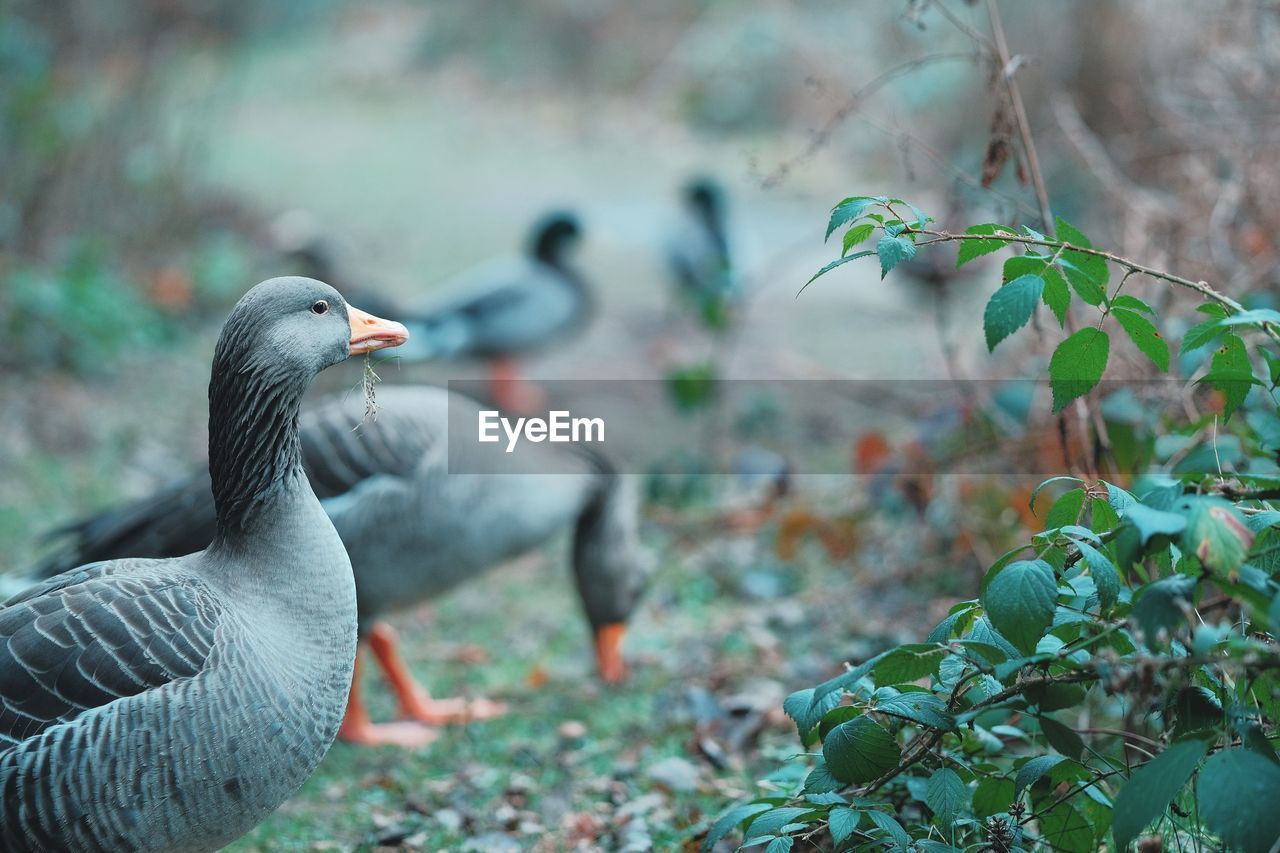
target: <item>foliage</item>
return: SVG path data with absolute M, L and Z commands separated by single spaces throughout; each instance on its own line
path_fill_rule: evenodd
M 1048 363 L 1054 412 L 1076 401 L 1106 418 L 1126 409 L 1098 389 L 1116 340 L 1126 340 L 1159 371 L 1184 369 L 1216 392 L 1220 413 L 1211 417 L 1213 465 L 1185 465 L 1206 432 L 1206 418 L 1151 437 L 1133 464 L 1158 466 L 1124 486 L 1101 478 L 1053 477 L 1035 490 L 1046 528 L 990 565 L 977 598 L 961 602 L 920 642 L 892 648 L 815 687 L 792 693 L 784 707 L 809 751 L 795 759 L 811 767 L 804 781 L 730 809 L 705 837 L 704 850 L 738 829 L 749 844 L 789 850 L 798 838 L 845 849 L 868 847 L 901 850 L 1123 849 L 1150 830 L 1192 840 L 1201 847 L 1267 851 L 1280 839 L 1280 814 L 1265 805 L 1280 783 L 1280 651 L 1280 514 L 1267 501 L 1280 498 L 1277 334 L 1280 312 L 1245 309 L 1214 289 L 1095 248 L 1079 230 L 1059 219 L 1056 239 L 1028 229 L 983 223 L 958 234 L 935 230 L 918 210 L 895 198 L 854 196 L 834 207 L 827 236 L 846 228 L 842 255 L 814 276 L 875 253 L 885 274 L 929 244 L 959 243 L 958 264 L 1012 250 L 983 317 L 986 342 L 991 351 L 1028 325 L 1042 302 L 1064 331 Z M 1135 274 L 1200 293 L 1204 320 L 1185 333 L 1180 350 L 1185 365 L 1175 364 L 1148 302 L 1122 289 Z M 852 250 L 880 234 L 875 252 Z M 1052 504 L 1040 495 L 1045 489 L 1060 492 Z

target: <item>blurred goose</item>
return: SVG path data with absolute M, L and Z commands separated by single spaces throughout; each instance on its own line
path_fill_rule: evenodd
M 100 850 L 215 850 L 245 833 L 296 791 L 325 754 L 339 727 L 352 671 L 356 634 L 355 592 L 348 557 L 303 474 L 297 424 L 299 401 L 316 373 L 354 354 L 404 342 L 404 328 L 348 307 L 337 291 L 313 279 L 273 279 L 251 289 L 232 310 L 216 347 L 209 389 L 209 477 L 213 518 L 209 548 L 171 559 L 123 559 L 84 565 L 41 583 L 0 606 L 0 782 L 4 799 L 0 845 L 5 851 Z
M 573 534 L 573 566 L 577 589 L 594 638 L 600 674 L 607 683 L 621 681 L 626 671 L 620 652 L 624 626 L 643 589 L 649 569 L 637 539 L 637 505 L 629 483 L 599 457 L 573 445 L 536 445 L 546 455 L 534 470 L 554 473 L 448 473 L 447 440 L 449 422 L 475 424 L 479 407 L 468 398 L 432 386 L 391 386 L 378 389 L 378 419 L 361 424 L 365 403 L 357 397 L 327 399 L 304 411 L 301 420 L 302 465 L 349 552 L 356 579 L 360 632 L 397 697 L 401 715 L 414 722 L 372 724 L 361 699 L 357 672 L 340 738 L 357 743 L 418 745 L 434 734 L 422 726 L 495 715 L 503 709 L 487 701 L 434 700 L 413 679 L 397 651 L 391 629 L 379 619 L 390 611 L 415 605 L 543 543 L 568 528 Z M 180 554 L 203 546 L 216 529 L 208 478 L 199 475 L 138 502 L 81 522 L 66 530 L 72 541 L 43 570 L 56 570 L 64 563 L 126 554 L 157 556 Z
M 725 329 L 731 320 L 730 312 L 742 294 L 741 280 L 734 271 L 725 221 L 726 215 L 725 191 L 717 182 L 707 177 L 692 180 L 681 192 L 681 219 L 669 241 L 667 256 L 678 298 L 696 310 L 702 323 L 713 330 Z
M 580 238 L 582 228 L 574 214 L 556 211 L 543 217 L 532 227 L 524 253 L 520 257 L 492 259 L 460 274 L 421 302 L 386 311 L 403 319 L 411 334 L 410 342 L 395 354 L 405 362 L 475 358 L 489 362 L 493 399 L 502 409 L 526 413 L 538 408 L 540 395 L 520 381 L 516 359 L 561 340 L 587 322 L 593 309 L 587 281 L 569 264 L 569 254 Z M 331 254 L 322 241 L 315 237 L 289 251 L 306 270 L 328 274 L 334 269 Z M 360 295 L 366 302 L 374 303 L 374 298 Z

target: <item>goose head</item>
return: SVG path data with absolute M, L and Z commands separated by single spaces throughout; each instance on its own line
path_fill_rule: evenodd
M 303 277 L 281 277 L 261 282 L 245 294 L 231 311 L 216 346 L 209 388 L 209 464 L 221 541 L 239 534 L 249 508 L 268 490 L 294 472 L 301 476 L 296 418 L 301 397 L 317 373 L 352 356 L 403 343 L 409 338 L 405 327 L 397 322 L 380 319 L 347 304 L 337 291 L 323 282 Z
M 300 277 L 278 277 L 259 283 L 242 297 L 227 320 L 218 344 L 215 362 L 236 364 L 238 374 L 272 365 L 277 372 L 294 374 L 307 379 L 348 357 L 402 344 L 408 339 L 408 332 L 401 323 L 375 317 L 347 303 L 334 288 L 318 280 Z
M 582 230 L 579 220 L 575 215 L 566 211 L 555 211 L 543 217 L 532 227 L 528 251 L 531 255 L 548 264 L 557 265 L 562 261 L 565 255 L 580 239 Z

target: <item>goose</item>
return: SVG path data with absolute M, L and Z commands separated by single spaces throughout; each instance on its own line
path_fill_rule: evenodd
M 438 360 L 479 359 L 489 364 L 492 397 L 502 409 L 528 414 L 540 406 L 540 395 L 520 380 L 517 359 L 566 338 L 588 322 L 594 310 L 588 283 L 569 262 L 571 251 L 581 237 L 582 229 L 577 216 L 563 210 L 545 214 L 531 227 L 523 254 L 515 258 L 495 258 L 465 271 L 440 286 L 439 291 L 415 303 L 393 308 L 380 301 L 378 305 L 403 320 L 412 337 L 395 355 L 403 363 Z M 303 269 L 322 277 L 335 269 L 331 252 L 321 240 L 315 237 L 290 251 Z
M 327 751 L 340 725 L 354 661 L 357 622 L 354 581 L 341 541 L 304 477 L 296 423 L 300 400 L 315 374 L 349 356 L 403 343 L 405 327 L 358 311 L 326 284 L 305 278 L 271 279 L 250 289 L 229 314 L 216 347 L 209 386 L 209 473 L 214 516 L 212 540 L 204 551 L 167 559 L 128 558 L 87 564 L 55 576 L 0 604 L 0 785 L 5 803 L 0 819 L 0 847 L 7 851 L 215 850 L 244 834 L 299 788 Z
M 715 331 L 725 330 L 731 320 L 731 311 L 742 295 L 742 283 L 734 269 L 726 225 L 726 193 L 720 184 L 712 179 L 703 177 L 692 180 L 681 190 L 681 217 L 668 242 L 667 259 L 677 298 L 692 308 L 705 326 Z
M 467 397 L 430 385 L 381 386 L 376 420 L 363 423 L 364 403 L 358 396 L 332 396 L 304 409 L 299 423 L 303 466 L 350 555 L 355 577 L 361 638 L 391 686 L 405 722 L 372 723 L 364 706 L 357 671 L 339 738 L 356 744 L 418 746 L 435 736 L 434 725 L 493 716 L 504 708 L 486 700 L 433 699 L 413 678 L 397 650 L 394 634 L 383 619 L 388 613 L 423 602 L 567 530 L 571 533 L 574 581 L 594 642 L 599 674 L 606 683 L 619 683 L 627 674 L 621 651 L 626 622 L 637 604 L 653 564 L 650 554 L 639 545 L 637 497 L 630 481 L 585 445 L 539 445 L 534 473 L 489 473 L 478 465 L 450 474 L 447 439 L 449 424 L 476 424 L 480 407 Z M 37 571 L 46 574 L 71 562 L 125 555 L 167 556 L 201 548 L 216 528 L 208 476 L 198 475 L 136 502 L 65 527 L 64 546 Z

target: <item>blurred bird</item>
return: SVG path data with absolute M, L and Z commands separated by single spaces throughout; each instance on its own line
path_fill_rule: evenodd
M 517 359 L 563 340 L 588 322 L 594 310 L 590 290 L 584 278 L 569 264 L 569 255 L 583 233 L 577 217 L 562 211 L 547 214 L 534 224 L 521 257 L 492 259 L 462 273 L 416 303 L 392 307 L 383 299 L 364 297 L 372 309 L 400 319 L 411 332 L 410 344 L 396 355 L 404 362 L 477 358 L 490 364 L 491 392 L 499 408 L 527 414 L 541 407 L 541 394 L 520 380 Z M 318 277 L 334 275 L 332 257 L 322 241 L 314 237 L 289 250 L 308 274 Z M 351 298 L 360 299 L 358 291 Z
M 701 323 L 712 331 L 722 331 L 732 323 L 732 312 L 743 293 L 742 283 L 733 266 L 726 226 L 726 202 L 724 189 L 714 180 L 705 177 L 691 180 L 681 191 L 681 217 L 668 242 L 667 257 L 678 299 L 695 311 Z
M 393 632 L 381 619 L 388 612 L 416 605 L 542 544 L 566 529 L 572 530 L 573 569 L 579 596 L 593 634 L 600 675 L 609 684 L 623 680 L 626 670 L 620 650 L 625 625 L 646 584 L 652 562 L 637 540 L 637 500 L 627 481 L 600 456 L 576 445 L 536 445 L 539 473 L 449 473 L 447 432 L 451 417 L 475 424 L 479 406 L 464 396 L 431 386 L 394 386 L 378 390 L 378 419 L 364 422 L 364 400 L 329 398 L 304 410 L 300 422 L 303 466 L 350 556 L 355 576 L 361 642 L 370 649 L 397 697 L 401 714 L 413 722 L 372 724 L 359 694 L 359 660 L 339 738 L 356 743 L 417 745 L 435 736 L 429 725 L 497 715 L 503 706 L 483 700 L 434 699 L 413 679 L 396 648 Z M 175 556 L 207 546 L 216 526 L 208 473 L 186 479 L 136 502 L 75 523 L 55 533 L 65 541 L 36 573 L 46 577 L 81 562 L 124 556 Z

